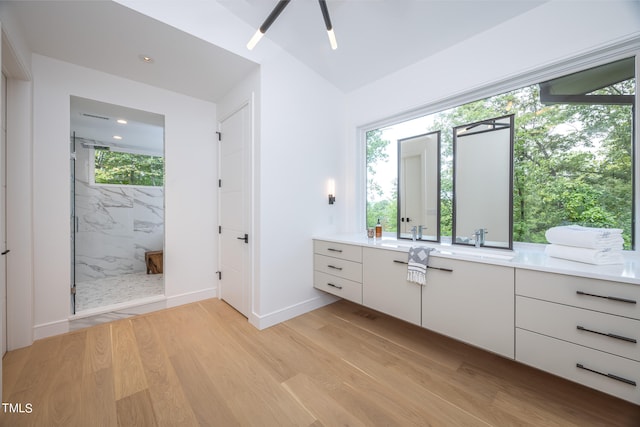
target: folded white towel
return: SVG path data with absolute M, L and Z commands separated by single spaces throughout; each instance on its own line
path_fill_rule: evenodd
M 621 250 L 607 249 L 582 248 L 555 244 L 550 244 L 545 247 L 545 252 L 548 256 L 574 261 L 597 265 L 620 264 L 624 264 L 624 259 Z
M 551 228 L 546 231 L 545 236 L 549 243 L 585 248 L 602 249 L 610 248 L 613 249 L 622 249 L 624 242 L 622 235 L 622 229 L 596 228 L 573 225 L 568 226 L 560 226 Z
M 407 281 L 419 284 L 423 286 L 426 285 L 426 273 L 428 264 L 429 254 L 434 248 L 416 247 L 411 247 L 408 254 L 408 264 Z

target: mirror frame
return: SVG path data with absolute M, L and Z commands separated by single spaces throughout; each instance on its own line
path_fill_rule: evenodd
M 508 197 L 508 237 L 507 246 L 501 246 L 483 245 L 481 247 L 513 250 L 513 185 L 514 163 L 514 145 L 515 123 L 515 114 L 509 114 L 480 121 L 457 126 L 453 128 L 453 166 L 452 170 L 453 186 L 452 225 L 452 244 L 456 244 L 466 246 L 475 246 L 471 243 L 457 242 L 457 211 L 458 196 L 456 189 L 457 174 L 458 170 L 457 157 L 459 150 L 457 142 L 458 135 L 458 130 L 462 128 L 471 128 L 484 125 L 494 126 L 493 129 L 482 130 L 465 134 L 464 137 L 482 133 L 491 132 L 502 129 L 506 129 L 508 127 L 503 127 L 499 129 L 495 128 L 497 122 L 505 119 L 509 119 L 509 174 Z
M 436 181 L 436 230 L 435 239 L 416 238 L 416 241 L 440 242 L 441 238 L 441 130 L 437 130 L 396 140 L 397 142 L 397 226 L 397 239 L 412 240 L 412 238 L 402 236 L 401 229 L 401 210 L 402 198 L 400 189 L 403 183 L 402 176 L 402 143 L 409 140 L 435 135 L 437 136 L 436 149 L 437 152 L 436 161 L 437 176 Z

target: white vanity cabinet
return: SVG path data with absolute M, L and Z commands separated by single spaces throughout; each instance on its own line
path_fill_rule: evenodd
M 407 252 L 368 248 L 364 247 L 363 252 L 363 305 L 417 325 L 421 325 L 421 285 L 407 281 L 407 262 L 408 256 Z
M 509 358 L 514 358 L 514 268 L 495 265 L 436 257 L 431 256 L 429 260 L 426 285 L 422 290 L 422 326 L 429 329 Z
M 318 240 L 314 240 L 314 287 L 340 297 L 357 303 L 362 305 L 362 247 L 355 245 L 351 245 Z
M 640 312 L 640 286 L 632 284 L 522 269 L 516 269 L 516 360 L 638 404 L 640 403 Z

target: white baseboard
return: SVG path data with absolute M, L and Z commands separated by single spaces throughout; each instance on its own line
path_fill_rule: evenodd
M 34 325 L 34 340 L 40 339 L 52 336 L 66 333 L 70 331 L 70 322 L 103 314 L 115 312 L 125 312 L 131 315 L 145 314 L 147 313 L 211 298 L 217 298 L 217 287 L 166 297 L 154 297 L 135 303 L 123 303 L 84 312 L 72 316 L 68 319 Z
M 62 320 L 36 325 L 35 324 L 33 329 L 34 341 L 40 339 L 69 332 L 69 320 L 67 319 Z
M 339 298 L 332 295 L 323 293 L 322 295 L 282 309 L 273 312 L 266 315 L 260 316 L 255 313 L 251 313 L 249 320 L 252 325 L 261 330 L 314 310 L 337 301 Z
M 217 287 L 212 287 L 201 290 L 177 295 L 167 297 L 166 308 L 178 306 L 195 302 L 206 299 L 214 298 L 218 298 L 218 292 Z

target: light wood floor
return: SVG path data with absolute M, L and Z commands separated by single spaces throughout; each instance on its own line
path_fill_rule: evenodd
M 451 340 L 343 300 L 263 331 L 257 331 L 240 315 L 219 299 L 205 301 L 110 323 L 35 342 L 31 347 L 7 353 L 3 361 L 3 402 L 32 404 L 31 414 L 0 414 L 0 426 L 69 426 L 222 426 L 245 425 L 268 426 L 411 426 L 640 426 L 640 407 L 597 392 Z

